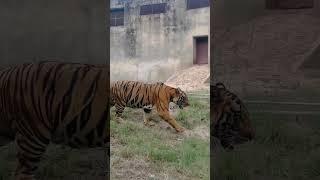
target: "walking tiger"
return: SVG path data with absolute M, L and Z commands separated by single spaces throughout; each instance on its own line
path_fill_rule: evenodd
M 116 81 L 111 84 L 111 107 L 115 105 L 116 111 L 116 115 L 117 119 L 121 119 L 122 113 L 126 107 L 137 108 L 143 108 L 145 113 L 144 124 L 147 125 L 149 124 L 149 114 L 153 107 L 157 110 L 157 114 L 164 120 L 168 123 L 178 132 L 183 132 L 184 128 L 178 124 L 176 120 L 170 115 L 169 110 L 169 103 L 172 102 L 176 104 L 181 108 L 189 106 L 189 102 L 186 93 L 179 88 L 175 88 L 168 86 L 161 82 L 155 83 L 145 83 L 137 81 Z

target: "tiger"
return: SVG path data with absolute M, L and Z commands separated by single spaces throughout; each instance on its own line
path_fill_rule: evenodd
M 125 107 L 136 108 L 142 108 L 144 113 L 144 124 L 149 126 L 150 118 L 150 114 L 153 109 L 157 110 L 157 115 L 159 115 L 162 119 L 168 123 L 179 133 L 184 132 L 185 128 L 178 124 L 174 117 L 171 116 L 169 112 L 169 103 L 172 102 L 179 106 L 180 109 L 182 109 L 189 106 L 189 101 L 186 93 L 179 88 L 174 88 L 166 85 L 162 82 L 152 83 L 146 83 L 138 81 L 116 81 L 111 83 L 110 89 L 111 97 L 111 102 L 110 107 L 115 107 L 116 111 L 116 117 L 117 121 L 122 120 L 122 114 L 125 108 Z
M 255 132 L 253 128 L 249 117 L 249 113 L 246 107 L 239 97 L 233 93 L 226 89 L 224 83 L 219 82 L 211 87 L 212 93 L 212 105 L 211 105 L 213 109 L 212 113 L 213 119 L 213 136 L 219 139 L 222 146 L 226 149 L 230 150 L 234 149 L 233 144 L 241 143 L 252 140 L 255 136 Z
M 109 68 L 104 65 L 94 65 L 75 63 L 66 63 L 54 61 L 45 61 L 34 63 L 27 63 L 6 68 L 0 71 L 0 135 L 2 140 L 0 145 L 4 145 L 14 140 L 17 150 L 17 165 L 14 175 L 16 180 L 29 180 L 34 179 L 34 175 L 40 161 L 49 143 L 62 144 L 75 148 L 107 147 L 110 138 L 108 121 L 110 113 L 108 109 L 109 101 Z

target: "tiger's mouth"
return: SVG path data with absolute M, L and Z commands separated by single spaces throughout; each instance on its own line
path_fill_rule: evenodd
M 185 104 L 180 104 L 178 105 L 180 109 L 184 109 L 182 108 L 187 107 L 191 105 L 188 103 L 183 103 Z
M 236 145 L 243 144 L 252 140 L 251 138 L 239 136 L 236 136 L 233 141 L 234 144 Z

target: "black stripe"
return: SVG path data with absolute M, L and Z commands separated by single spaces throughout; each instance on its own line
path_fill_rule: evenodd
M 17 142 L 19 147 L 19 148 L 23 149 L 22 150 L 30 155 L 35 156 L 40 156 L 42 155 L 44 151 L 37 153 L 31 150 L 37 150 L 32 147 L 30 147 L 27 143 L 26 145 L 26 141 L 19 141 Z
M 15 77 L 16 75 L 15 80 L 14 91 L 13 96 L 14 94 L 14 98 L 15 100 L 17 96 L 15 96 L 19 93 L 17 93 L 19 85 L 19 81 L 17 80 L 21 77 L 20 74 L 20 68 L 18 68 Z M 14 102 L 15 103 L 17 103 L 16 99 Z M 18 103 L 19 105 L 19 102 Z
M 94 129 L 92 130 L 85 136 L 87 139 L 88 144 L 90 147 L 93 143 L 94 135 Z
M 151 104 L 150 97 L 150 93 L 152 95 L 151 91 L 150 88 L 151 90 L 151 85 L 146 85 L 147 87 L 146 88 L 149 93 L 147 94 L 149 94 L 148 97 L 148 102 L 150 102 Z
M 159 101 L 160 101 L 160 94 L 161 86 L 160 88 L 157 84 L 156 87 L 159 87 L 158 90 L 157 96 Z M 163 107 L 161 102 L 159 102 L 161 109 L 164 110 L 167 108 Z
M 90 98 L 92 94 L 96 92 L 95 91 L 97 87 L 97 83 L 101 75 L 101 70 L 96 76 L 92 83 L 92 84 L 87 93 L 85 96 L 83 103 L 85 104 L 89 99 L 89 96 Z
M 30 88 L 31 102 L 32 108 L 35 112 L 35 115 L 36 117 L 32 117 L 33 119 L 29 119 L 27 120 L 33 120 L 35 119 L 33 118 L 37 118 L 36 119 L 35 121 L 40 119 L 39 117 L 39 113 L 36 105 L 35 98 L 36 100 L 35 95 L 35 87 L 33 83 L 34 83 L 35 75 L 35 73 L 32 73 L 31 80 L 28 82 L 32 85 L 30 85 L 31 90 Z M 29 104 L 28 105 L 29 107 Z
M 17 69 L 15 68 L 13 68 L 9 71 L 6 82 L 4 86 L 5 91 L 6 90 L 4 95 L 10 100 L 11 100 L 11 94 L 10 87 L 11 79 L 10 81 L 13 72 Z M 13 109 L 12 111 L 12 104 L 9 104 L 8 107 L 9 112 L 12 113 Z
M 41 103 L 41 99 L 44 97 L 40 96 L 39 95 L 38 102 L 39 116 L 40 116 L 39 121 L 41 121 L 44 126 L 47 130 L 50 130 L 50 124 L 49 126 L 47 117 L 44 117 L 42 111 Z
M 98 137 L 102 137 L 104 132 L 106 131 L 106 124 L 108 116 L 108 113 L 106 109 L 103 113 L 101 118 L 96 128 L 97 128 Z
M 28 68 L 26 68 L 27 73 L 25 79 L 25 87 L 24 85 L 25 90 L 30 90 L 28 89 L 29 81 L 29 76 L 33 66 L 31 65 L 29 65 Z
M 127 102 L 131 99 L 132 93 L 134 89 L 135 88 L 131 88 L 131 89 L 128 95 L 127 96 L 127 97 L 125 101 Z
M 73 74 L 71 80 L 71 82 L 70 82 L 68 90 L 66 92 L 63 97 L 62 104 L 62 112 L 61 117 L 63 121 L 70 107 L 71 102 L 72 100 L 72 96 L 73 90 L 75 86 L 78 79 L 78 73 L 80 69 L 78 68 Z
M 83 69 L 81 80 L 83 80 L 86 76 L 89 71 L 90 71 L 90 67 L 88 66 L 87 66 L 83 68 L 84 70 Z
M 48 88 L 49 78 L 54 68 L 52 67 L 51 66 L 49 70 L 44 76 L 43 83 L 44 81 L 42 90 L 44 91 L 47 86 Z
M 47 116 L 46 119 L 47 117 L 49 121 L 52 121 L 52 116 L 53 118 L 52 112 L 53 100 L 55 91 L 54 93 L 54 89 L 55 89 L 54 83 L 55 82 L 51 81 L 45 84 L 48 86 L 49 86 L 49 87 L 45 95 L 45 108 Z M 53 122 L 50 122 L 51 126 L 53 126 Z
M 92 103 L 91 101 L 86 108 L 81 112 L 80 119 L 80 129 L 83 129 L 88 122 L 91 115 L 91 111 Z
M 47 105 L 47 111 L 48 119 L 49 119 L 54 122 L 52 122 L 53 129 L 51 130 L 55 131 L 55 128 L 56 130 L 58 123 L 59 125 L 59 120 L 60 114 L 58 113 L 60 108 L 60 104 L 59 104 L 55 114 L 54 112 L 53 114 L 54 109 L 53 111 L 52 105 L 53 107 L 53 102 L 55 95 L 56 83 L 58 83 L 57 77 L 58 73 L 58 72 L 62 67 L 63 69 L 64 64 L 59 64 L 55 66 L 54 75 L 51 84 L 51 86 L 47 93 L 49 97 L 49 94 L 51 98 L 48 98 Z M 52 117 L 55 116 L 55 118 Z
M 53 114 L 55 115 L 55 116 L 52 129 L 52 133 L 55 132 L 58 127 L 60 119 L 60 110 L 62 105 L 60 103 L 57 107 L 57 108 Z
M 0 79 L 1 81 L 2 77 L 6 77 L 4 76 L 6 75 L 8 70 L 1 70 L 0 73 Z
M 70 138 L 74 135 L 77 129 L 78 117 L 77 115 L 72 121 L 71 119 L 71 122 L 67 124 L 66 128 L 67 132 L 67 136 Z
M 42 62 L 38 63 L 38 66 L 35 67 L 37 68 L 36 75 L 36 81 L 40 80 L 39 79 L 39 75 L 41 71 L 41 70 L 44 66 L 44 63 L 40 63 Z

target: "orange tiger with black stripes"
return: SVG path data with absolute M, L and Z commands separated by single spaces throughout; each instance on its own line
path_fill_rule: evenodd
M 116 119 L 120 120 L 125 107 L 136 108 L 143 108 L 145 115 L 144 124 L 148 126 L 150 119 L 147 117 L 151 117 L 147 114 L 151 113 L 152 109 L 155 109 L 160 117 L 168 123 L 178 132 L 183 132 L 185 129 L 180 125 L 177 122 L 169 113 L 169 103 L 172 102 L 178 105 L 180 109 L 189 106 L 189 102 L 186 93 L 179 88 L 175 88 L 168 86 L 161 82 L 155 83 L 147 83 L 136 81 L 116 81 L 111 84 L 111 107 L 115 105 L 116 111 Z
M 49 143 L 65 144 L 74 148 L 91 147 L 105 147 L 109 140 L 109 127 L 107 123 L 109 119 L 109 91 L 110 89 L 108 81 L 109 73 L 109 68 L 104 65 L 94 65 L 71 63 L 49 62 L 45 62 L 24 64 L 0 70 L 0 145 L 4 145 L 14 139 L 17 147 L 17 158 L 18 162 L 15 174 L 15 180 L 29 180 L 34 179 L 34 174 L 43 155 Z

